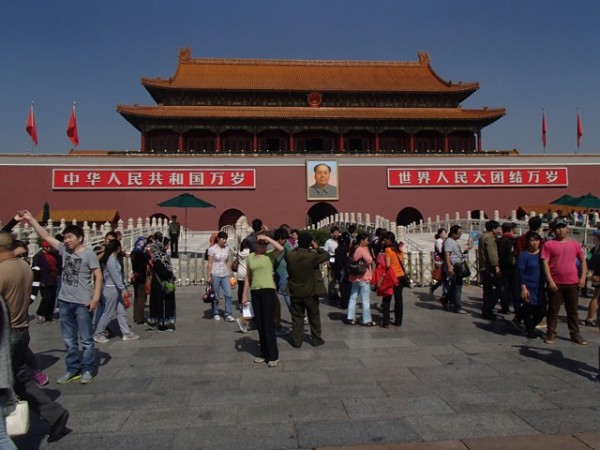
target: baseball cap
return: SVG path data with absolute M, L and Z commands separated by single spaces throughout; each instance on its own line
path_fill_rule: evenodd
M 556 221 L 551 222 L 550 227 L 551 229 L 555 229 L 559 227 L 567 227 L 568 225 L 565 221 L 561 219 L 554 220 Z

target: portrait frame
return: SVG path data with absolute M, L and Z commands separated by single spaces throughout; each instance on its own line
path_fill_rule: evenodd
M 306 160 L 306 192 L 308 201 L 316 201 L 339 200 L 339 195 L 340 183 L 338 162 L 335 160 L 326 160 L 320 159 L 318 160 Z M 329 168 L 329 176 L 327 180 L 327 185 L 321 187 L 318 182 L 315 168 L 322 165 Z M 323 174 L 320 170 L 320 181 L 323 181 Z

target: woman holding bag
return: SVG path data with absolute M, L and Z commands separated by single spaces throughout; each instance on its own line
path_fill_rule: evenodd
M 176 309 L 175 300 L 175 291 L 166 292 L 162 285 L 164 281 L 171 282 L 175 279 L 170 257 L 166 251 L 169 244 L 169 239 L 163 237 L 162 233 L 155 233 L 154 240 L 150 246 L 149 244 L 151 285 L 149 317 L 146 323 L 151 329 L 161 332 L 171 332 L 175 331 L 175 313 Z
M 351 248 L 349 256 L 349 260 L 356 261 L 363 259 L 366 265 L 366 271 L 361 274 L 349 274 L 349 280 L 351 283 L 351 290 L 348 307 L 347 318 L 348 324 L 352 325 L 356 325 L 356 304 L 359 293 L 362 300 L 362 324 L 366 326 L 372 326 L 376 324 L 372 321 L 370 309 L 370 283 L 372 276 L 371 266 L 373 262 L 373 257 L 369 248 L 369 238 L 367 234 L 361 232 L 357 234 L 356 239 Z
M 268 367 L 275 367 L 280 363 L 275 331 L 275 317 L 276 305 L 279 301 L 273 276 L 273 263 L 283 248 L 279 243 L 266 235 L 258 235 L 256 252 L 250 254 L 247 260 L 247 273 L 243 291 L 242 304 L 246 305 L 248 301 L 248 290 L 252 292 L 252 304 L 254 311 L 255 320 L 259 335 L 261 354 L 254 359 L 255 363 L 267 362 Z M 267 253 L 267 247 L 270 243 L 274 247 L 273 251 Z
M 129 327 L 127 321 L 127 315 L 123 300 L 130 295 L 124 283 L 122 273 L 122 267 L 117 257 L 121 251 L 121 243 L 117 240 L 112 240 L 106 245 L 105 250 L 100 260 L 100 264 L 103 274 L 103 278 L 104 282 L 102 292 L 105 303 L 105 307 L 102 316 L 99 318 L 94 337 L 94 341 L 100 343 L 105 343 L 110 340 L 104 335 L 104 331 L 112 320 L 116 316 L 122 335 L 122 339 L 126 341 L 139 339 L 139 336 L 132 332 Z
M 399 327 L 402 325 L 403 313 L 403 292 L 404 282 L 403 277 L 406 277 L 403 264 L 404 254 L 399 243 L 396 240 L 394 232 L 388 232 L 383 236 L 383 241 L 385 261 L 385 266 L 387 270 L 391 270 L 393 274 L 392 276 L 396 278 L 393 289 L 393 294 L 395 301 L 395 318 L 394 325 Z M 383 296 L 382 302 L 383 318 L 381 325 L 384 328 L 389 328 L 390 322 L 390 311 L 392 295 Z

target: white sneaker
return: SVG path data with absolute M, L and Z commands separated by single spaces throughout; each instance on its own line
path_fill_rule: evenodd
M 213 316 L 213 319 L 216 321 L 220 321 L 221 319 L 221 317 L 217 314 Z
M 277 366 L 279 362 L 279 360 L 272 360 L 274 361 L 270 361 L 267 363 L 268 367 L 272 368 Z
M 108 343 L 109 341 L 109 340 L 106 336 L 102 335 L 95 335 L 93 338 L 95 342 L 100 343 Z
M 139 339 L 139 335 L 136 334 L 132 332 L 129 333 L 125 335 L 123 335 L 122 340 L 126 341 L 131 340 L 135 340 Z
M 228 316 L 226 316 L 225 319 L 226 322 L 233 322 L 236 320 L 230 315 Z

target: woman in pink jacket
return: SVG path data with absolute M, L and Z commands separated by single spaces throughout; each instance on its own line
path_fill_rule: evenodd
M 362 324 L 368 326 L 372 326 L 376 324 L 372 321 L 370 310 L 370 283 L 372 276 L 371 266 L 373 261 L 373 257 L 370 251 L 369 244 L 369 236 L 362 232 L 357 234 L 355 241 L 350 250 L 349 259 L 356 262 L 362 258 L 365 262 L 367 267 L 366 271 L 360 275 L 349 275 L 349 280 L 351 283 L 351 291 L 348 308 L 347 317 L 348 323 L 352 325 L 356 325 L 356 303 L 359 292 L 362 300 Z

